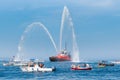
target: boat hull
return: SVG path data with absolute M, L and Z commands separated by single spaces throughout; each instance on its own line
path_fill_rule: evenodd
M 52 67 L 54 68 L 46 68 L 34 67 L 33 67 L 24 66 L 20 67 L 23 72 L 50 72 L 55 71 L 56 68 Z
M 70 68 L 73 70 L 92 70 L 92 68 L 90 67 L 88 68 Z
M 112 64 L 98 64 L 98 67 L 103 67 L 110 66 L 114 66 L 114 64 L 110 63 Z
M 114 64 L 106 64 L 106 66 L 114 66 Z
M 3 63 L 3 66 L 24 66 L 28 64 L 25 62 L 6 62 L 8 63 Z
M 62 61 L 72 61 L 70 59 L 62 58 L 53 57 L 49 57 L 49 59 L 51 62 Z
M 111 63 L 116 64 L 120 64 L 120 61 L 114 61 Z

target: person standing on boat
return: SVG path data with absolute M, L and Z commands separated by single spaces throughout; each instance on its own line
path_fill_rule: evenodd
M 44 64 L 40 63 L 39 66 L 41 68 L 43 68 Z
M 80 65 L 78 65 L 77 68 L 80 69 Z
M 86 67 L 90 67 L 89 64 L 86 64 Z
M 76 68 L 76 67 L 73 63 L 71 66 L 72 68 Z

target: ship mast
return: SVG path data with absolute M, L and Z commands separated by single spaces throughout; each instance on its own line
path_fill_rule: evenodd
M 65 41 L 65 50 L 67 50 L 67 43 Z

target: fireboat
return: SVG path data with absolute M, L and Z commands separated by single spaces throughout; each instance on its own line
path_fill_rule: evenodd
M 49 57 L 49 60 L 53 62 L 60 61 L 71 61 L 71 54 L 70 56 L 69 51 L 68 53 L 66 49 L 65 49 L 61 51 L 55 56 L 53 56 Z

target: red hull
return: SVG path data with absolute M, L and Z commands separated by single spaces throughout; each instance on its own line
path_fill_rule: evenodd
M 69 58 L 61 58 L 54 56 L 53 57 L 49 57 L 50 61 L 55 61 L 53 62 L 58 61 L 68 61 L 72 60 L 68 57 Z
M 92 68 L 90 67 L 88 68 L 70 68 L 73 70 L 92 70 Z

